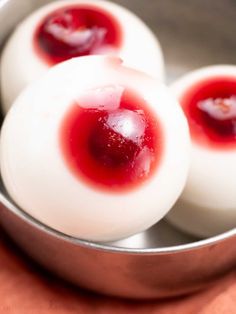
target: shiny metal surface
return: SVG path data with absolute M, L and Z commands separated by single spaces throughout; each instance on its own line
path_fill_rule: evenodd
M 152 228 L 140 234 L 118 242 L 101 245 L 72 238 L 56 232 L 42 225 L 31 218 L 9 201 L 3 188 L 1 188 L 0 201 L 0 223 L 16 242 L 35 260 L 58 275 L 80 286 L 102 293 L 125 297 L 140 298 L 150 298 L 175 296 L 195 291 L 213 283 L 223 274 L 235 266 L 236 262 L 236 229 L 214 238 L 199 241 L 178 231 L 163 221 Z M 233 34 L 235 25 L 236 13 L 236 4 L 232 1 L 195 0 L 191 1 L 159 0 L 152 1 L 134 0 L 119 0 L 115 1 L 133 10 L 146 21 L 158 36 L 162 45 L 166 59 L 168 82 L 190 69 L 204 65 L 218 63 L 236 63 L 236 42 Z M 50 1 L 28 0 L 0 0 L 0 19 L 1 23 L 0 38 L 1 43 L 18 21 L 35 7 Z

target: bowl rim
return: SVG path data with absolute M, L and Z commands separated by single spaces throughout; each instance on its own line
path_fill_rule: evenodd
M 198 249 L 202 248 L 207 246 L 214 245 L 227 239 L 234 237 L 236 234 L 236 228 L 230 230 L 221 234 L 208 238 L 189 243 L 172 246 L 165 247 L 141 248 L 132 248 L 118 247 L 110 244 L 104 243 L 99 243 L 87 240 L 80 239 L 76 237 L 70 236 L 56 230 L 46 225 L 35 219 L 21 209 L 15 204 L 0 190 L 0 204 L 3 206 L 13 214 L 30 226 L 50 236 L 71 244 L 89 249 L 94 249 L 106 253 L 118 253 L 122 254 L 143 255 L 161 255 L 166 254 L 181 253 Z

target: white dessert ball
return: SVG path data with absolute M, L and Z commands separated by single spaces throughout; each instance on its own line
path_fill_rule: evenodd
M 126 237 L 146 229 L 162 218 L 173 205 L 183 189 L 188 171 L 190 143 L 187 121 L 179 105 L 166 87 L 157 81 L 142 73 L 126 67 L 116 58 L 101 56 L 91 56 L 71 59 L 50 69 L 44 77 L 31 85 L 19 96 L 9 112 L 2 127 L 0 147 L 1 154 L 0 158 L 2 178 L 9 195 L 23 210 L 41 222 L 68 235 L 95 241 L 111 241 Z
M 183 108 L 188 120 L 192 141 L 191 164 L 186 186 L 180 199 L 168 215 L 168 220 L 181 229 L 197 236 L 202 237 L 207 237 L 216 235 L 236 227 L 236 152 L 236 66 L 224 65 L 206 67 L 192 72 L 177 80 L 171 87 L 173 92 L 176 96 Z
M 163 79 L 164 67 L 162 52 L 158 41 L 148 27 L 144 24 L 142 20 L 126 9 L 116 4 L 107 1 L 95 0 L 69 0 L 67 1 L 56 1 L 46 5 L 33 13 L 29 16 L 17 27 L 10 37 L 3 51 L 1 62 L 1 90 L 3 110 L 6 113 L 21 90 L 31 82 L 38 78 L 53 65 L 71 58 L 76 57 L 94 54 L 104 54 L 115 55 L 121 57 L 125 64 L 136 69 L 143 71 L 161 80 Z

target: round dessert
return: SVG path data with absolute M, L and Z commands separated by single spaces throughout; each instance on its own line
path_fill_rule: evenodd
M 14 201 L 26 212 L 40 221 L 66 234 L 95 241 L 110 241 L 126 237 L 146 229 L 162 218 L 172 206 L 182 191 L 186 180 L 189 162 L 190 141 L 187 122 L 179 105 L 164 85 L 144 74 L 122 65 L 119 58 L 101 56 L 88 56 L 69 60 L 54 67 L 40 80 L 31 85 L 19 96 L 6 117 L 1 131 L 1 172 L 6 189 Z
M 99 54 L 113 55 L 121 57 L 126 65 L 145 72 L 161 80 L 163 79 L 164 67 L 163 59 L 161 49 L 158 41 L 147 26 L 136 16 L 126 9 L 116 4 L 110 2 L 94 0 L 70 0 L 66 1 L 56 1 L 41 8 L 25 19 L 16 29 L 10 37 L 4 49 L 1 61 L 1 90 L 3 110 L 6 113 L 17 96 L 25 86 L 39 77 L 52 66 L 60 62 L 76 57 Z
M 220 65 L 207 67 L 193 72 L 180 79 L 172 85 L 172 89 L 181 104 L 189 123 L 192 142 L 192 157 L 189 175 L 186 186 L 180 199 L 168 215 L 169 221 L 181 229 L 188 232 L 201 237 L 209 237 L 226 231 L 232 228 L 236 227 L 236 193 L 235 193 L 236 181 L 236 70 L 235 66 Z

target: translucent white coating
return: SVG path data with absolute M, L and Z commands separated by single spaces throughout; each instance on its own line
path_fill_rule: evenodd
M 217 150 L 203 146 L 192 140 L 191 165 L 186 186 L 181 196 L 181 198 L 170 212 L 167 218 L 171 223 L 183 230 L 201 237 L 210 237 L 229 230 L 236 227 L 236 149 L 228 150 L 221 149 Z M 204 68 L 191 72 L 178 80 L 170 87 L 179 100 L 183 94 L 192 86 L 199 82 L 208 78 L 231 76 L 236 79 L 236 66 L 224 65 L 218 65 Z
M 126 9 L 116 4 L 107 1 L 91 0 L 69 0 L 67 1 L 58 1 L 48 4 L 36 11 L 25 19 L 15 30 L 10 37 L 4 49 L 1 60 L 1 81 L 0 79 L 3 110 L 6 113 L 21 90 L 31 82 L 40 77 L 49 67 L 35 52 L 33 45 L 33 39 L 36 28 L 45 17 L 56 9 L 75 4 L 91 4 L 96 6 L 102 8 L 113 15 L 117 19 L 121 26 L 121 30 L 123 34 L 123 42 L 121 48 L 117 51 L 117 55 L 123 59 L 125 64 L 129 66 L 145 72 L 163 81 L 164 71 L 164 65 L 162 53 L 159 42 L 151 31 L 142 21 L 142 20 Z
M 18 98 L 7 115 L 2 128 L 0 147 L 1 173 L 6 188 L 13 200 L 30 215 L 44 223 L 66 234 L 96 241 L 110 241 L 126 237 L 146 229 L 162 218 L 174 204 L 183 189 L 188 172 L 190 143 L 187 122 L 181 109 L 175 99 L 164 85 L 140 72 L 124 67 L 119 59 L 108 57 L 91 56 L 72 59 L 53 67 L 43 78 L 29 86 Z M 123 193 L 108 193 L 92 188 L 73 175 L 64 160 L 59 143 L 59 130 L 63 117 L 70 107 L 81 93 L 92 88 L 102 86 L 111 86 L 111 84 L 124 86 L 129 89 L 137 91 L 149 105 L 154 114 L 161 121 L 164 139 L 164 149 L 161 163 L 149 179 L 139 187 L 129 192 Z M 84 73 L 82 81 L 80 75 Z

